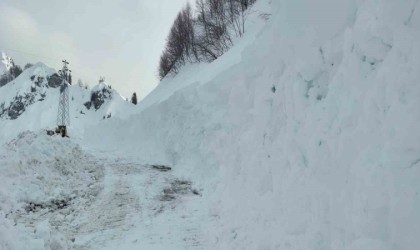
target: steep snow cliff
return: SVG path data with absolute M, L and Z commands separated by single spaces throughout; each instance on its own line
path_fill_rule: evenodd
M 213 249 L 416 249 L 420 244 L 418 233 L 420 229 L 420 111 L 420 46 L 420 8 L 417 1 L 390 1 L 382 0 L 360 1 L 307 0 L 291 1 L 261 1 L 256 3 L 248 19 L 248 32 L 231 50 L 213 63 L 189 66 L 183 69 L 178 76 L 166 79 L 139 105 L 143 111 L 126 121 L 110 121 L 100 132 L 93 126 L 86 135 L 91 145 L 106 148 L 151 162 L 160 161 L 173 165 L 180 175 L 189 177 L 202 185 L 204 198 L 207 202 L 208 216 L 199 222 L 208 225 L 206 235 L 213 244 Z M 97 139 L 102 131 L 114 131 L 118 127 L 125 127 L 106 138 Z M 117 146 L 111 146 L 116 141 L 122 142 Z

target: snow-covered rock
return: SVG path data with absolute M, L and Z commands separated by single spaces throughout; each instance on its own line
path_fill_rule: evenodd
M 23 71 L 17 78 L 0 88 L 0 130 L 9 132 L 4 134 L 0 134 L 0 142 L 4 143 L 18 135 L 21 132 L 28 130 L 37 131 L 40 129 L 55 129 L 57 116 L 59 97 L 60 93 L 58 88 L 61 84 L 61 80 L 56 71 L 42 63 L 36 63 L 31 67 Z M 95 124 L 104 120 L 104 118 L 119 117 L 123 118 L 128 116 L 135 110 L 133 105 L 127 101 L 108 85 L 101 83 L 96 86 L 91 90 L 76 85 L 70 86 L 70 130 L 77 130 L 79 134 L 83 134 L 84 126 Z
M 10 70 L 11 67 L 13 67 L 14 63 L 12 58 L 7 55 L 3 52 L 0 52 L 1 55 L 0 60 L 0 75 L 2 75 Z
M 90 101 L 84 104 L 87 109 L 88 109 L 92 108 L 96 110 L 100 109 L 103 104 L 108 100 L 112 99 L 116 92 L 111 89 L 111 87 L 103 83 L 99 83 L 99 84 L 93 87 L 91 91 L 91 96 Z
M 17 119 L 28 107 L 36 102 L 44 101 L 48 88 L 57 88 L 61 82 L 54 70 L 41 63 L 39 63 L 26 70 L 17 78 L 0 89 L 0 96 L 2 97 L 0 105 L 0 118 L 7 119 Z

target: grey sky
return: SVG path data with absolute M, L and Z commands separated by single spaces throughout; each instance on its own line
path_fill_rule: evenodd
M 107 82 L 125 96 L 130 96 L 135 90 L 141 99 L 154 88 L 158 82 L 157 77 L 157 68 L 160 54 L 163 48 L 170 27 L 177 13 L 188 0 L 73 0 L 69 1 L 51 0 L 0 0 L 0 51 L 4 51 L 13 57 L 17 63 L 23 66 L 27 62 L 34 62 L 43 61 L 48 65 L 57 69 L 61 66 L 61 59 L 69 59 L 74 79 L 80 78 L 91 86 L 97 83 L 100 76 L 105 76 Z

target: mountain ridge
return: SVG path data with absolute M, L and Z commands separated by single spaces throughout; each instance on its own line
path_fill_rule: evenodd
M 3 125 L 6 131 L 10 131 L 15 136 L 25 130 L 54 129 L 57 114 L 59 95 L 59 87 L 61 84 L 61 79 L 53 68 L 48 67 L 43 63 L 39 62 L 22 72 L 19 76 L 0 88 L 0 129 Z M 115 90 L 105 83 L 100 83 L 91 89 L 89 89 L 76 85 L 70 85 L 70 112 L 71 124 L 70 129 L 81 130 L 87 124 L 96 123 L 108 118 L 117 117 L 121 114 L 123 116 L 133 111 L 134 105 L 127 101 Z M 14 123 L 21 131 L 12 129 Z M 90 103 L 94 103 L 92 110 Z M 7 138 L 13 138 L 8 135 Z M 26 129 L 24 125 L 28 125 Z

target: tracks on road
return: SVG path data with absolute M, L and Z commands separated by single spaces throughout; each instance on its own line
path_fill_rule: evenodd
M 202 249 L 201 234 L 197 213 L 193 211 L 184 211 L 184 202 L 199 199 L 198 192 L 191 188 L 191 183 L 179 180 L 169 171 L 161 171 L 153 167 L 125 159 L 103 156 L 86 158 L 86 164 L 92 175 L 92 182 L 87 185 L 87 189 L 77 193 L 72 199 L 68 206 L 61 209 L 53 210 L 42 209 L 28 213 L 22 212 L 17 214 L 16 219 L 18 223 L 22 223 L 29 227 L 36 228 L 38 224 L 44 221 L 49 221 L 51 235 L 58 234 L 63 237 L 66 245 L 71 249 L 102 249 L 120 241 L 124 242 L 124 238 L 132 232 L 136 232 L 139 237 L 130 239 L 133 245 L 146 243 L 153 245 L 158 245 L 165 241 L 168 245 L 178 246 L 183 249 Z M 172 198 L 168 200 L 163 199 L 169 191 Z M 183 183 L 183 187 L 178 187 L 176 183 Z

